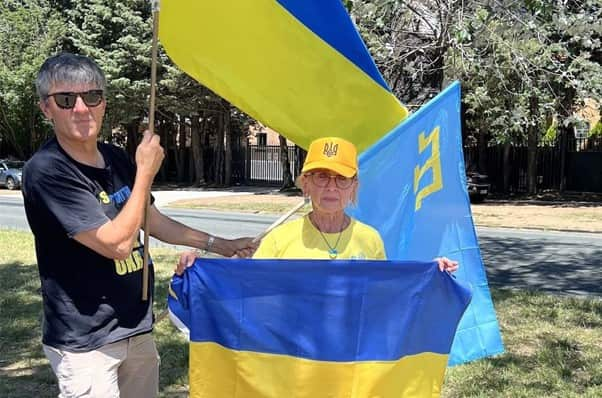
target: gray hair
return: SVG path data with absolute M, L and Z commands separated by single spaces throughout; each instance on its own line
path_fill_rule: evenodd
M 92 84 L 106 92 L 106 79 L 104 74 L 100 67 L 91 59 L 85 56 L 68 53 L 62 53 L 57 55 L 50 57 L 44 62 L 39 71 L 36 81 L 36 90 L 40 100 L 45 100 L 54 84 L 59 83 L 86 84 Z

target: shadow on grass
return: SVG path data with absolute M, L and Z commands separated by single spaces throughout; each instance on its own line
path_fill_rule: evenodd
M 160 377 L 160 396 L 172 398 L 188 397 L 188 344 L 181 333 L 173 326 L 168 318 L 165 319 L 155 324 L 155 328 L 154 333 L 158 350 L 161 356 Z M 154 310 L 157 317 L 165 310 L 169 284 L 171 277 L 171 272 L 161 271 L 156 272 L 155 295 L 155 306 Z M 165 270 L 173 268 L 172 264 L 175 258 L 173 253 L 164 254 L 163 253 L 153 254 L 153 259 L 155 263 L 160 265 L 157 269 Z
M 4 264 L 0 264 L 0 319 L 0 376 L 3 381 L 0 385 L 0 396 L 17 398 L 32 397 L 42 398 L 49 397 L 56 397 L 58 392 L 53 374 L 50 367 L 46 361 L 41 346 L 40 323 L 42 315 L 42 305 L 39 290 L 40 284 L 36 264 L 25 264 L 18 262 Z
M 39 398 L 54 397 L 58 396 L 58 389 L 56 385 L 56 380 L 51 368 L 47 363 L 33 366 L 27 366 L 6 370 L 0 370 L 0 377 L 3 381 L 0 385 L 0 396 L 7 398 L 29 398 L 34 397 Z

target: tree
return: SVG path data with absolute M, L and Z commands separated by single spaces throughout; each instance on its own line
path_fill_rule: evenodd
M 579 3 L 579 8 L 569 2 L 548 3 L 544 2 L 483 1 L 474 4 L 474 9 L 456 31 L 456 44 L 448 54 L 448 76 L 462 79 L 464 86 L 464 100 L 467 105 L 467 125 L 483 144 L 494 142 L 509 145 L 522 145 L 526 143 L 528 148 L 528 191 L 533 194 L 536 190 L 536 154 L 543 135 L 554 118 L 559 119 L 560 125 L 569 126 L 574 122 L 573 114 L 581 99 L 589 97 L 599 98 L 602 86 L 600 82 L 600 29 L 587 29 L 600 19 L 600 7 L 589 1 Z M 505 172 L 511 167 L 508 161 Z
M 0 139 L 8 149 L 21 159 L 27 159 L 34 150 L 50 136 L 51 128 L 44 120 L 37 106 L 38 98 L 35 90 L 34 81 L 40 66 L 49 55 L 56 52 L 60 38 L 64 32 L 64 24 L 59 14 L 52 10 L 47 0 L 33 0 L 15 1 L 0 1 Z
M 283 172 L 283 176 L 282 180 L 281 190 L 285 190 L 294 186 L 294 183 L 291 172 L 287 139 L 283 136 L 279 134 L 278 136 L 279 140 L 280 158 L 281 167 Z
M 440 92 L 444 83 L 445 57 L 448 50 L 453 43 L 452 32 L 457 16 L 461 15 L 465 2 L 458 0 L 425 0 L 421 1 L 385 0 L 368 1 L 362 0 L 349 0 L 344 2 L 351 14 L 382 74 L 396 96 L 411 108 L 419 106 Z
M 132 155 L 137 143 L 139 125 L 148 113 L 150 89 L 152 18 L 150 3 L 145 0 L 91 0 L 87 2 L 72 2 L 63 11 L 69 27 L 65 39 L 64 50 L 76 52 L 89 56 L 95 60 L 106 74 L 108 85 L 107 102 L 108 104 L 103 132 L 105 137 L 111 137 L 113 129 L 120 126 L 128 132 L 128 148 Z M 159 79 L 162 71 L 159 67 L 158 73 Z

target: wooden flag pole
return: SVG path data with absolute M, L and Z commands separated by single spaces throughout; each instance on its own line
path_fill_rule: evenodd
M 151 57 L 151 79 L 149 112 L 148 125 L 148 129 L 153 135 L 155 122 L 155 103 L 156 79 L 156 70 L 158 46 L 159 3 L 159 0 L 152 0 L 153 24 Z M 142 292 L 142 301 L 148 301 L 149 270 L 148 271 L 149 253 L 149 224 L 151 201 L 151 196 L 149 190 L 147 197 L 145 206 L 143 227 L 144 233 L 143 256 L 143 268 L 142 273 L 143 277 Z

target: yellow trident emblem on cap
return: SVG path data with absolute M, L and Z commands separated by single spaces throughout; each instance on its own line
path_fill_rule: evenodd
M 338 144 L 335 144 L 332 142 L 328 143 L 325 143 L 324 147 L 323 154 L 329 157 L 336 156 L 338 149 Z

